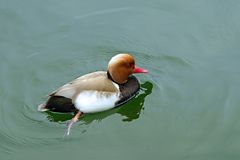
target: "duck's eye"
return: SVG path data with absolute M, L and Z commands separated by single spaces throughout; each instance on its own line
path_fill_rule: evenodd
M 134 69 L 135 68 L 135 64 L 133 63 L 129 63 L 130 68 Z

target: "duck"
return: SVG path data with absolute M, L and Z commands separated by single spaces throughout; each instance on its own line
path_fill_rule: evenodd
M 64 85 L 52 92 L 48 96 L 48 100 L 44 103 L 38 106 L 38 111 L 45 111 L 60 112 L 64 113 L 68 112 L 72 112 L 76 113 L 68 124 L 67 128 L 66 135 L 69 135 L 72 125 L 77 122 L 81 115 L 84 114 L 100 112 L 112 109 L 120 106 L 127 102 L 137 95 L 140 89 L 140 84 L 137 78 L 132 74 L 141 73 L 148 73 L 148 70 L 138 67 L 135 63 L 135 59 L 131 54 L 127 53 L 122 53 L 114 56 L 109 60 L 108 66 L 106 71 L 98 71 L 86 74 Z

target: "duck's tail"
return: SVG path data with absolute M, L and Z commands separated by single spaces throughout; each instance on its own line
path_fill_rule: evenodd
M 46 104 L 44 103 L 39 105 L 38 106 L 38 111 L 43 112 L 48 110 L 50 109 L 46 108 Z

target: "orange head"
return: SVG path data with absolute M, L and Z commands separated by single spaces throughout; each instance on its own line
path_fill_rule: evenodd
M 134 57 L 128 54 L 124 53 L 125 54 L 119 54 L 111 58 L 108 65 L 108 71 L 113 80 L 119 84 L 121 84 L 126 83 L 129 76 L 130 75 L 134 73 L 147 73 L 148 71 L 139 67 L 136 66 L 135 63 Z

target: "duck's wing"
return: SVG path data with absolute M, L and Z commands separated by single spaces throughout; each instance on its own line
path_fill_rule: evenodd
M 68 98 L 73 100 L 80 92 L 87 90 L 99 91 L 110 92 L 114 92 L 118 91 L 118 88 L 113 84 L 111 80 L 108 79 L 107 74 L 106 72 L 102 71 L 97 71 L 99 72 L 95 72 L 87 74 L 76 79 L 64 85 L 56 90 L 50 94 L 48 95 L 51 96 L 59 96 Z

